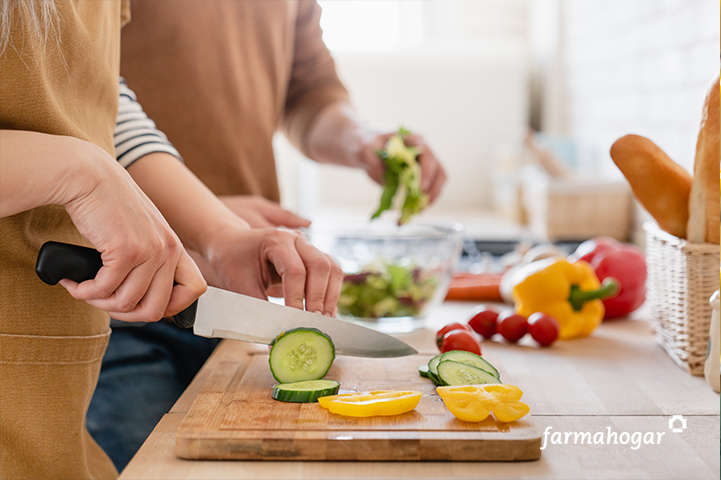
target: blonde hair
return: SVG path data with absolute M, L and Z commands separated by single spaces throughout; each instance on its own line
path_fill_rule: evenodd
M 0 0 L 0 56 L 10 44 L 17 50 L 18 46 L 14 44 L 11 36 L 13 23 L 17 20 L 21 24 L 25 25 L 31 36 L 30 41 L 31 47 L 41 46 L 43 51 L 47 45 L 49 37 L 55 33 L 58 20 L 58 14 L 54 0 Z M 23 47 L 26 42 L 26 38 L 22 38 Z

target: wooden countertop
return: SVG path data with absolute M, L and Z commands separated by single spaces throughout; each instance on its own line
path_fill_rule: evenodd
M 484 356 L 506 372 L 504 378 L 521 387 L 538 429 L 552 433 L 578 432 L 603 433 L 604 442 L 609 428 L 614 432 L 642 433 L 653 432 L 654 440 L 663 431 L 660 443 L 642 444 L 636 450 L 630 445 L 602 445 L 574 444 L 574 434 L 569 434 L 568 444 L 548 444 L 539 461 L 516 463 L 407 462 L 285 462 L 189 461 L 177 459 L 173 453 L 176 430 L 201 387 L 218 366 L 257 346 L 226 340 L 219 346 L 178 402 L 162 420 L 121 475 L 120 479 L 272 479 L 459 478 L 556 478 L 579 479 L 603 478 L 706 479 L 720 478 L 719 439 L 720 435 L 719 396 L 699 377 L 691 376 L 679 368 L 656 343 L 650 328 L 640 311 L 634 319 L 608 322 L 601 325 L 590 338 L 558 343 L 551 348 L 537 348 L 530 339 L 524 339 L 520 345 L 508 345 L 498 342 L 482 342 Z M 433 312 L 425 329 L 398 336 L 422 353 L 435 353 L 434 334 L 441 325 L 466 319 L 476 304 L 469 302 L 447 302 Z M 672 415 L 683 415 L 688 427 L 681 433 L 673 433 L 668 425 Z

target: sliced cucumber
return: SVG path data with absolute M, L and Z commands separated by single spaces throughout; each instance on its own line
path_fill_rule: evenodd
M 290 383 L 278 384 L 273 388 L 272 398 L 283 402 L 306 403 L 310 403 L 317 402 L 318 398 L 325 396 L 338 394 L 340 383 L 334 380 L 312 380 Z
M 429 368 L 429 374 L 437 375 L 438 374 L 437 367 L 440 361 L 440 357 L 443 355 L 437 355 L 429 360 L 428 366 Z
M 482 369 L 456 361 L 450 360 L 440 361 L 437 368 L 440 380 L 446 385 L 452 386 L 463 385 L 475 385 L 501 383 L 499 379 L 488 372 Z
M 425 378 L 429 378 L 429 369 L 428 365 L 422 365 L 418 367 L 418 371 L 421 377 Z
M 452 360 L 479 368 L 489 373 L 498 379 L 500 379 L 500 375 L 496 368 L 480 356 L 474 353 L 460 350 L 454 350 L 442 354 L 439 362 L 448 360 Z
M 314 328 L 297 328 L 280 334 L 273 342 L 269 357 L 270 369 L 275 379 L 281 383 L 287 383 L 321 379 L 328 371 L 335 357 L 335 351 L 333 343 L 329 336 Z
M 437 355 L 430 360 L 428 364 L 429 371 L 428 374 L 428 378 L 432 380 L 435 385 L 438 386 L 443 385 L 438 377 L 438 373 L 437 368 L 439 362 L 442 355 Z
M 429 373 L 429 378 L 433 383 L 436 386 L 442 386 L 444 385 L 441 381 L 437 376 L 431 376 Z

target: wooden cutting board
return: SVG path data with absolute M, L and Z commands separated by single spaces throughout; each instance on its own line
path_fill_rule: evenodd
M 341 381 L 341 391 L 363 391 L 380 389 L 421 391 L 423 395 L 417 409 L 406 414 L 388 417 L 354 418 L 331 414 L 317 404 L 282 403 L 271 398 L 272 387 L 277 383 L 270 373 L 267 352 L 251 351 L 228 362 L 221 363 L 197 396 L 176 433 L 175 454 L 184 459 L 291 460 L 417 461 L 421 460 L 492 461 L 534 460 L 540 457 L 541 438 L 529 414 L 519 421 L 508 424 L 498 422 L 491 416 L 482 423 L 468 423 L 457 420 L 447 409 L 430 381 L 419 376 L 417 367 L 428 362 L 431 356 L 425 355 L 388 359 L 372 359 L 338 356 L 326 378 Z

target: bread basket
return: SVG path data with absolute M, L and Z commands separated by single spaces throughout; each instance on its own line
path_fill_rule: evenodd
M 643 225 L 646 233 L 646 259 L 648 267 L 647 294 L 647 305 L 650 311 L 652 327 L 658 341 L 676 363 L 693 375 L 703 375 L 712 311 L 709 299 L 719 287 L 720 250 L 717 244 L 693 244 L 663 231 L 654 223 L 647 223 Z

